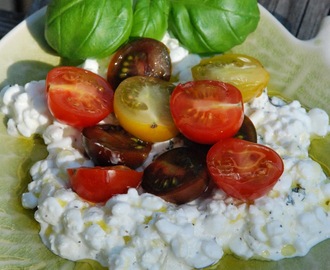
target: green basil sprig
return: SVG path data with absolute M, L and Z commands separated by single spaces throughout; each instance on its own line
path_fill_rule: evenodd
M 255 30 L 260 18 L 257 0 L 69 0 L 52 0 L 47 8 L 45 28 L 45 37 L 50 46 L 62 57 L 72 59 L 101 58 L 112 54 L 131 37 L 148 37 L 160 40 L 167 30 L 185 47 L 192 53 L 219 53 L 224 52 L 243 42 L 249 34 Z
M 217 53 L 224 52 L 243 42 L 249 34 L 255 30 L 259 21 L 260 17 L 257 0 L 171 0 L 171 8 L 169 18 L 169 29 L 172 33 L 190 52 L 202 54 L 205 53 Z
M 133 17 L 133 25 L 130 36 L 135 37 L 147 37 L 156 39 L 161 40 L 166 32 L 168 28 L 168 16 L 169 12 L 170 4 L 169 0 L 136 0 L 133 7 L 134 12 Z
M 107 56 L 114 52 L 121 45 L 128 39 L 131 31 L 133 19 L 132 0 L 61 0 L 54 0 L 49 3 L 46 13 L 45 32 L 45 37 L 49 45 L 57 51 L 60 56 L 71 59 L 85 59 L 91 57 L 99 58 Z

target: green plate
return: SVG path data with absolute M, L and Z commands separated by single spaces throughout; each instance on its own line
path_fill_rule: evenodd
M 100 269 L 97 265 L 86 262 L 74 263 L 60 258 L 49 251 L 41 242 L 38 235 L 39 225 L 34 221 L 33 211 L 22 209 L 20 200 L 21 196 L 30 180 L 28 172 L 30 165 L 45 155 L 45 150 L 39 138 L 16 138 L 8 136 L 6 132 L 4 115 L 0 115 L 2 122 L 0 126 L 0 257 L 0 269 Z M 330 83 L 330 17 L 325 18 L 320 31 L 315 39 L 308 41 L 300 41 L 295 38 L 271 15 L 260 5 L 261 15 L 261 20 L 257 29 L 242 45 L 235 47 L 232 51 L 248 54 L 254 56 L 260 60 L 270 72 L 271 78 L 269 87 L 270 91 L 275 92 L 288 99 L 299 99 L 305 107 L 318 107 L 324 109 L 330 114 L 330 97 L 329 93 Z M 47 46 L 43 34 L 44 8 L 23 22 L 0 41 L 0 88 L 8 84 L 23 84 L 32 80 L 44 79 L 48 70 L 61 63 L 61 59 Z M 288 269 L 292 270 L 329 269 L 328 262 L 328 252 L 330 248 L 330 239 L 317 245 L 304 257 L 271 262 L 251 260 L 245 261 L 229 255 L 225 256 L 214 269 L 266 269 Z M 330 163 L 330 137 L 315 141 L 311 149 L 311 155 L 320 162 L 329 175 Z

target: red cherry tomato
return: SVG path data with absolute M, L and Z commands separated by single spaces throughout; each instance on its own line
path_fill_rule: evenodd
M 51 112 L 56 119 L 61 122 L 79 128 L 95 125 L 113 111 L 113 99 L 114 93 L 108 82 L 100 76 L 89 71 L 75 67 L 58 67 L 53 69 L 47 74 L 46 83 L 48 105 Z
M 119 165 L 118 166 L 102 167 L 96 167 L 88 168 L 90 167 L 71 168 L 67 169 L 72 190 L 78 194 L 82 198 L 89 201 L 97 203 L 101 203 L 106 201 L 113 196 L 117 194 L 125 194 L 129 188 L 134 188 L 139 187 L 143 172 L 138 172 L 125 166 Z
M 107 78 L 113 89 L 116 89 L 120 82 L 129 77 L 138 76 L 149 76 L 158 78 L 166 81 L 170 81 L 171 71 L 171 62 L 169 50 L 163 43 L 157 40 L 149 38 L 137 38 L 121 47 L 112 57 L 108 67 Z
M 167 201 L 178 204 L 186 203 L 195 199 L 202 195 L 207 190 L 209 182 L 209 177 L 207 171 L 205 160 L 205 156 L 194 150 L 186 147 L 178 147 L 170 150 L 160 155 L 145 169 L 141 185 L 144 190 L 160 197 Z
M 170 108 L 174 122 L 181 133 L 189 139 L 196 142 L 206 144 L 212 144 L 221 139 L 227 138 L 236 134 L 242 124 L 244 117 L 242 97 L 240 91 L 235 87 L 229 84 L 218 81 L 212 81 L 204 80 L 202 81 L 196 81 L 180 84 L 174 89 L 170 99 Z
M 230 196 L 246 201 L 252 201 L 264 195 L 271 190 L 276 183 L 283 172 L 284 168 L 283 162 L 280 156 L 272 149 L 263 145 L 235 138 L 229 138 L 218 142 L 212 146 L 207 155 L 207 166 L 211 177 L 217 186 L 226 192 Z

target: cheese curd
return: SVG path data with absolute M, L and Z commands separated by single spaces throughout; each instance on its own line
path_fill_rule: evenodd
M 50 114 L 48 109 L 44 91 L 45 86 L 43 82 L 32 82 L 25 85 L 24 87 L 19 85 L 7 86 L 0 92 L 1 102 L 1 112 L 6 115 L 10 116 L 7 123 L 7 129 L 9 134 L 13 136 L 17 136 L 20 134 L 26 137 L 30 137 L 33 133 L 42 133 L 43 129 L 49 124 Z
M 49 154 L 45 160 L 38 161 L 31 169 L 32 182 L 28 185 L 28 192 L 23 194 L 22 203 L 25 208 L 36 209 L 35 218 L 41 225 L 40 235 L 45 245 L 57 255 L 71 260 L 90 259 L 96 260 L 110 269 L 189 269 L 206 267 L 219 261 L 225 253 L 232 253 L 245 259 L 252 258 L 274 260 L 305 255 L 312 246 L 330 237 L 330 183 L 319 164 L 312 160 L 308 155 L 308 149 L 312 136 L 325 136 L 329 131 L 329 117 L 323 110 L 313 109 L 307 112 L 297 100 L 287 104 L 279 98 L 270 98 L 265 90 L 261 95 L 245 105 L 245 112 L 255 124 L 258 135 L 258 142 L 271 147 L 283 157 L 285 171 L 275 186 L 267 195 L 260 198 L 250 205 L 227 196 L 223 191 L 216 189 L 206 198 L 201 198 L 187 204 L 179 206 L 167 203 L 158 197 L 135 189 L 130 189 L 127 194 L 117 195 L 108 200 L 105 205 L 91 204 L 81 199 L 70 189 L 66 168 L 94 165 L 84 156 L 79 131 L 54 120 L 47 109 L 44 87 L 44 81 L 30 83 L 24 86 L 9 86 L 2 90 L 1 110 L 8 116 L 8 132 L 13 135 L 22 135 L 28 137 L 35 133 L 40 134 L 43 138 Z M 195 55 L 191 55 L 179 47 L 176 41 L 166 36 L 165 41 L 170 46 L 174 75 L 181 81 L 187 81 L 191 79 L 190 67 L 198 63 L 201 57 Z M 151 157 L 176 142 L 172 141 L 157 145 L 153 149 Z M 100 68 L 95 60 L 88 60 L 84 67 L 97 72 Z

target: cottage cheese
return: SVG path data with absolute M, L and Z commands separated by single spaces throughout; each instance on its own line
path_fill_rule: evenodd
M 28 137 L 35 133 L 40 134 L 43 138 L 49 154 L 47 158 L 34 164 L 30 171 L 33 181 L 29 184 L 27 193 L 23 194 L 22 201 L 24 207 L 32 209 L 36 208 L 35 218 L 41 225 L 40 236 L 47 247 L 60 256 L 71 260 L 92 259 L 111 269 L 189 269 L 206 267 L 215 263 L 221 259 L 224 253 L 231 253 L 246 259 L 252 258 L 274 260 L 305 255 L 311 247 L 330 236 L 330 183 L 319 164 L 308 157 L 308 148 L 312 137 L 326 135 L 329 131 L 329 117 L 323 110 L 313 109 L 307 112 L 297 100 L 288 104 L 277 98 L 269 98 L 266 90 L 257 98 L 245 105 L 245 112 L 255 124 L 258 134 L 258 141 L 275 149 L 283 158 L 285 170 L 277 184 L 267 195 L 256 200 L 254 204 L 249 205 L 227 196 L 222 190 L 215 190 L 207 199 L 198 199 L 190 203 L 178 206 L 165 202 L 161 198 L 132 189 L 126 194 L 115 196 L 102 205 L 91 204 L 81 199 L 70 189 L 66 169 L 81 166 L 93 166 L 92 162 L 86 159 L 81 148 L 80 133 L 72 127 L 59 123 L 52 118 L 45 104 L 44 81 L 28 83 L 24 86 L 9 86 L 1 91 L 2 100 L 1 109 L 8 117 L 8 132 L 13 136 L 22 135 Z M 166 36 L 165 41 L 171 49 L 174 75 L 182 81 L 187 81 L 192 78 L 188 68 L 199 62 L 199 56 L 189 54 L 178 46 L 177 42 Z M 99 73 L 103 72 L 101 67 L 93 60 L 89 60 L 84 67 Z M 153 152 L 162 151 L 170 142 L 157 145 Z

